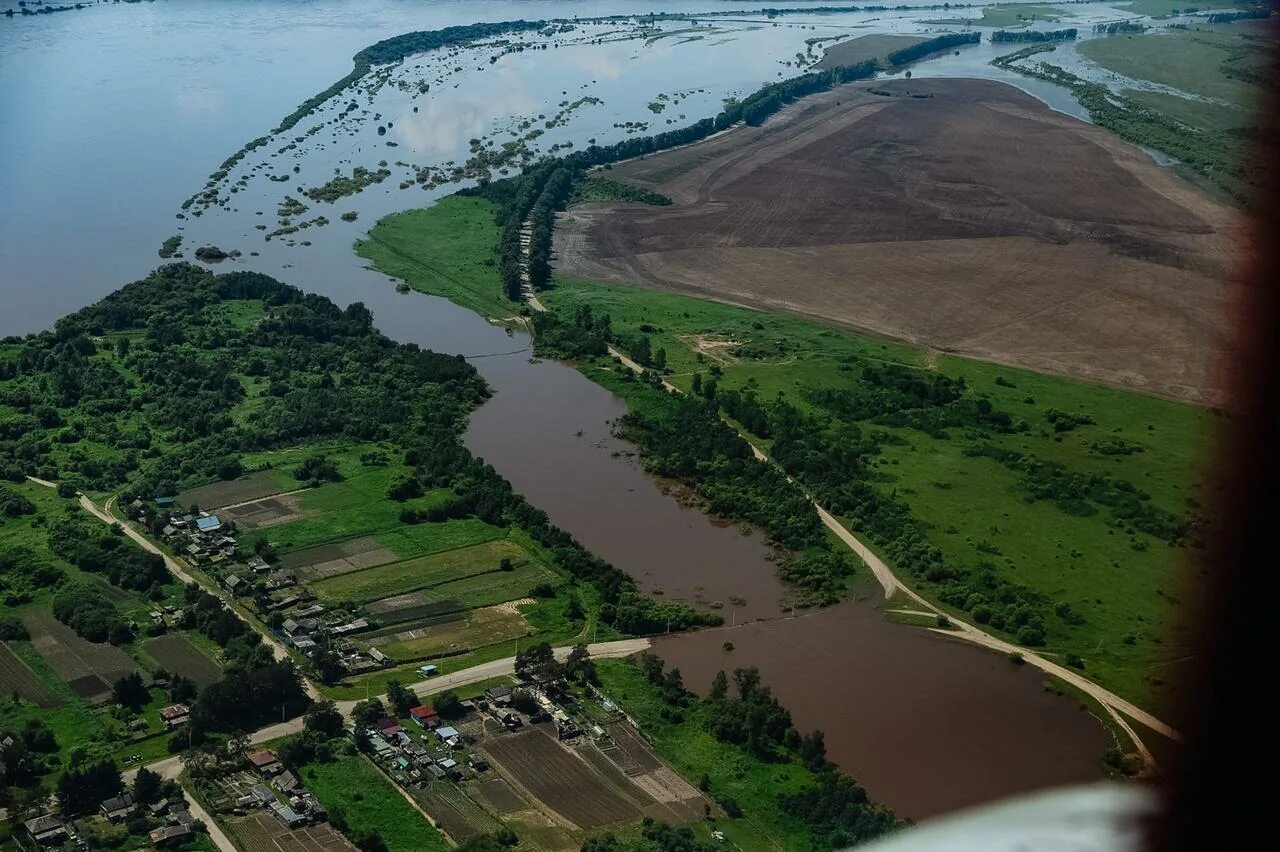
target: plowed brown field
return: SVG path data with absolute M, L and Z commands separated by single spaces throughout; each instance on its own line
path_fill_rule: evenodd
M 556 230 L 560 274 L 678 291 L 739 304 L 789 312 L 938 349 L 1200 402 L 1218 401 L 1224 385 L 1217 363 L 1226 346 L 1230 270 L 1240 223 L 1237 213 L 1200 194 L 1138 149 L 1099 128 L 1056 112 L 1014 87 L 979 80 L 917 80 L 853 84 L 797 102 L 759 128 L 743 127 L 706 142 L 614 166 L 608 177 L 663 192 L 677 202 L 669 207 L 591 203 L 570 209 Z

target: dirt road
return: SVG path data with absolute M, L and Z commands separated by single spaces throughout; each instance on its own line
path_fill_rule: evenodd
M 1181 742 L 1181 735 L 1171 726 L 1149 713 L 1076 672 L 1049 660 L 1034 652 L 1000 639 L 948 614 L 952 629 L 933 629 L 939 634 L 979 645 L 1003 654 L 1018 654 L 1025 662 L 1068 683 L 1096 700 L 1132 741 L 1148 767 L 1155 767 L 1155 759 L 1126 716 L 1171 739 Z M 879 582 L 886 601 L 899 592 L 907 596 L 928 615 L 943 615 L 942 611 L 906 585 L 880 557 L 812 497 L 808 495 L 823 524 L 864 562 Z M 608 352 L 635 373 L 643 373 L 643 367 L 611 346 Z M 771 459 L 747 437 L 743 435 L 758 460 L 772 463 Z M 527 300 L 534 311 L 547 311 L 546 307 L 534 295 Z M 682 393 L 674 385 L 664 381 L 663 385 L 669 392 Z M 788 480 L 795 482 L 788 474 Z

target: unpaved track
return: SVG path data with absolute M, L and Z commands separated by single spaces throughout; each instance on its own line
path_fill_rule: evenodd
M 1228 276 L 1237 256 L 1241 216 L 1196 191 L 1141 151 L 1097 127 L 1065 116 L 1011 86 L 979 80 L 915 80 L 849 84 L 789 105 L 766 124 L 614 166 L 608 177 L 666 194 L 676 202 L 669 207 L 596 203 L 576 206 L 560 216 L 555 232 L 558 273 L 684 293 L 714 300 L 794 314 L 931 348 L 1181 399 L 1217 404 L 1225 393 L 1218 362 L 1231 350 L 1229 315 L 1236 291 Z
M 1000 639 L 946 613 L 952 629 L 931 629 L 940 635 L 970 642 L 1006 655 L 1017 654 L 1027 663 L 1070 684 L 1096 700 L 1132 741 L 1147 767 L 1155 768 L 1154 757 L 1125 717 L 1131 718 L 1166 737 L 1180 742 L 1182 738 L 1178 731 L 1153 715 L 1076 672 L 1049 660 L 1034 652 Z M 860 558 L 872 572 L 880 585 L 886 601 L 899 592 L 910 598 L 927 614 L 943 615 L 942 610 L 921 596 L 904 583 L 882 559 L 805 491 L 823 524 Z M 643 367 L 614 348 L 609 346 L 609 354 L 635 373 L 643 373 Z M 744 435 L 756 458 L 764 462 L 773 463 L 767 455 Z M 534 311 L 547 311 L 546 307 L 533 295 L 527 301 Z M 663 387 L 670 392 L 683 393 L 675 386 L 663 380 Z M 796 481 L 784 472 L 790 482 Z

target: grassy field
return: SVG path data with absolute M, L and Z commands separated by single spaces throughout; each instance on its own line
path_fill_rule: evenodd
M 435 600 L 455 600 L 467 607 L 484 606 L 523 596 L 533 584 L 554 579 L 553 575 L 516 543 L 504 539 L 430 555 L 330 578 L 311 585 L 313 590 L 321 600 L 344 600 L 365 603 L 418 590 L 429 590 L 429 597 Z M 510 559 L 515 570 L 510 572 L 499 571 L 499 563 L 504 558 Z
M 1173 117 L 1199 127 L 1215 129 L 1225 123 L 1223 111 L 1237 116 L 1236 127 L 1257 124 L 1256 114 L 1263 93 L 1261 87 L 1224 73 L 1224 68 L 1237 68 L 1246 73 L 1262 71 L 1265 60 L 1264 41 L 1257 39 L 1262 30 L 1252 22 L 1246 22 L 1132 37 L 1120 36 L 1087 40 L 1077 46 L 1079 53 L 1101 66 L 1129 77 L 1164 84 L 1201 99 L 1184 98 Z M 1178 99 L 1175 94 L 1153 99 L 1147 97 L 1150 93 L 1142 93 L 1140 100 L 1154 107 Z M 1197 114 L 1203 108 L 1206 118 L 1201 120 Z M 1139 94 L 1129 89 L 1128 96 Z
M 332 762 L 310 764 L 302 770 L 303 782 L 329 810 L 331 817 L 340 809 L 353 835 L 376 833 L 381 835 L 389 852 L 426 852 L 430 850 L 447 850 L 449 846 L 443 837 L 422 814 L 407 802 L 393 784 L 363 757 L 354 755 L 340 757 Z
M 410 211 L 383 218 L 370 232 L 368 238 L 357 243 L 357 253 L 371 261 L 379 271 L 402 280 L 415 290 L 443 297 L 486 316 L 505 317 L 514 313 L 512 303 L 506 299 L 496 275 L 497 241 L 491 204 L 481 199 L 452 196 L 438 202 L 430 211 Z
M 982 7 L 982 16 L 929 20 L 922 23 L 942 25 L 975 24 L 986 27 L 1013 28 L 1026 25 L 1034 21 L 1057 21 L 1064 17 L 1070 17 L 1070 13 L 1050 5 L 1013 3 Z
M 703 710 L 698 706 L 685 710 L 683 723 L 672 723 L 663 717 L 664 706 L 658 693 L 637 668 L 622 660 L 598 660 L 597 665 L 603 691 L 638 722 L 656 751 L 687 780 L 696 785 L 705 772 L 710 780 L 709 794 L 716 799 L 733 798 L 743 810 L 743 818 L 718 820 L 716 825 L 732 843 L 745 850 L 789 849 L 798 850 L 810 848 L 809 836 L 803 825 L 779 806 L 778 796 L 793 793 L 813 782 L 813 773 L 793 763 L 768 764 L 752 758 L 737 747 L 717 740 L 707 731 Z
M 713 364 L 721 373 L 719 389 L 754 390 L 762 401 L 782 397 L 802 410 L 831 418 L 833 413 L 813 403 L 814 393 L 857 389 L 863 365 L 893 365 L 965 380 L 970 394 L 988 397 L 995 409 L 1027 423 L 1027 431 L 980 436 L 983 442 L 1062 465 L 1067 472 L 1122 480 L 1149 495 L 1150 505 L 1182 517 L 1195 493 L 1195 468 L 1214 416 L 1206 410 L 1111 389 L 969 360 L 935 355 L 800 320 L 639 289 L 561 280 L 543 301 L 570 315 L 583 303 L 612 316 L 614 330 L 625 337 L 648 327 L 653 348 L 666 348 L 671 383 L 688 390 L 695 370 L 709 376 Z M 954 428 L 940 435 L 868 421 L 849 421 L 848 426 L 887 434 L 868 477 L 882 493 L 896 495 L 927 528 L 928 541 L 957 563 L 980 564 L 1054 602 L 1067 602 L 1083 623 L 1053 622 L 1047 649 L 1051 654 L 1079 654 L 1091 675 L 1122 694 L 1144 702 L 1156 697 L 1167 664 L 1182 655 L 1175 630 L 1185 551 L 1140 533 L 1126 534 L 1105 511 L 1082 515 L 1068 513 L 1049 500 L 1032 500 L 1020 474 L 989 457 L 970 454 L 978 436 Z M 1053 410 L 1083 415 L 1095 421 L 1058 433 L 1049 421 Z M 608 383 L 607 371 L 595 375 Z

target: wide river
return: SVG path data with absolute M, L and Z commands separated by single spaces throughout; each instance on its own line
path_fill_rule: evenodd
M 527 341 L 439 298 L 396 293 L 387 278 L 366 270 L 350 246 L 382 214 L 426 205 L 458 187 L 397 187 L 419 167 L 444 169 L 464 162 L 476 145 L 522 138 L 534 152 L 594 137 L 604 144 L 627 136 L 626 122 L 645 122 L 650 133 L 715 113 L 722 99 L 799 72 L 796 56 L 820 40 L 876 32 L 923 32 L 930 13 L 752 16 L 669 22 L 659 37 L 619 22 L 583 24 L 555 37 L 521 36 L 527 45 L 548 40 L 555 49 L 512 52 L 496 46 L 412 58 L 357 94 L 364 114 L 340 115 L 350 91 L 240 162 L 220 185 L 220 201 L 197 217 L 176 218 L 183 200 L 199 190 L 221 161 L 349 70 L 356 50 L 397 33 L 484 21 L 743 7 L 706 0 L 623 2 L 486 2 L 482 0 L 163 0 L 141 4 L 110 4 L 40 17 L 0 19 L 0 335 L 33 332 L 154 268 L 161 240 L 182 232 L 188 249 L 208 242 L 245 253 L 221 269 L 256 269 L 343 303 L 364 301 L 382 330 L 396 339 L 469 356 L 496 393 L 473 417 L 466 443 L 583 544 L 636 577 L 644 590 L 720 608 L 729 624 L 722 630 L 662 638 L 657 649 L 701 689 L 719 669 L 756 664 L 804 729 L 824 729 L 831 758 L 898 813 L 917 819 L 1024 790 L 1100 778 L 1098 758 L 1111 736 L 1073 702 L 1047 693 L 1037 672 L 952 640 L 887 621 L 872 600 L 793 617 L 761 536 L 713 523 L 638 469 L 630 447 L 610 433 L 625 404 L 562 363 L 530 361 Z M 394 161 L 389 180 L 301 218 L 324 213 L 330 224 L 267 242 L 262 233 L 284 195 L 358 164 L 376 168 L 380 160 Z M 1022 85 L 1062 111 L 1079 112 L 1063 92 L 992 69 L 986 43 L 919 68 L 917 74 L 988 77 Z M 1086 20 L 1115 19 L 1115 9 L 1082 6 Z

